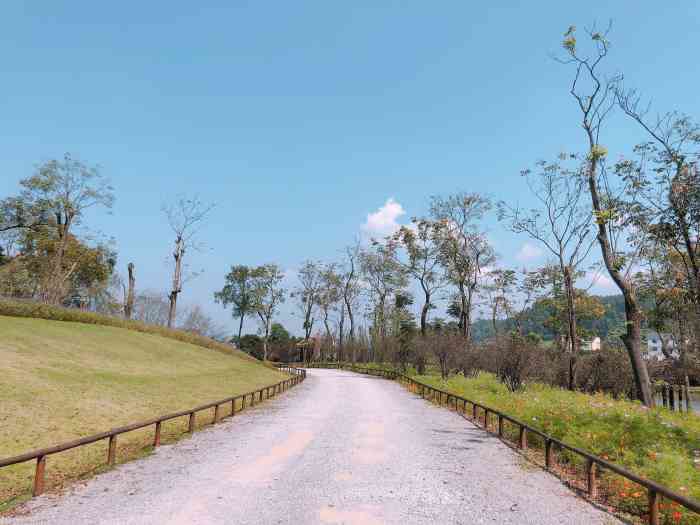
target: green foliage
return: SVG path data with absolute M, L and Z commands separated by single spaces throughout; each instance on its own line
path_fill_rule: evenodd
M 107 316 L 81 310 L 60 307 L 39 303 L 0 299 L 0 316 L 32 318 L 60 321 L 64 321 L 123 328 L 143 333 L 152 334 L 203 347 L 229 354 L 242 355 L 230 346 L 206 337 L 179 330 L 170 329 L 160 326 L 151 325 L 136 321 Z
M 444 381 L 437 375 L 417 376 L 416 379 L 465 397 L 506 413 L 565 442 L 632 470 L 638 474 L 696 499 L 700 499 L 700 471 L 693 464 L 694 452 L 700 449 L 700 417 L 672 412 L 661 408 L 647 409 L 636 402 L 615 400 L 604 394 L 591 395 L 569 391 L 537 383 L 527 383 L 518 393 L 511 393 L 493 374 L 481 373 L 473 379 L 458 375 Z M 603 477 L 602 483 L 608 482 L 611 490 L 617 490 L 616 496 L 624 508 L 635 509 L 645 501 L 615 485 L 617 481 Z

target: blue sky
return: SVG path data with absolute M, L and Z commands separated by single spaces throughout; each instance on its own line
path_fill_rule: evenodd
M 520 170 L 564 150 L 579 150 L 583 144 L 575 108 L 566 91 L 571 71 L 551 60 L 567 27 L 614 21 L 610 69 L 624 72 L 627 84 L 642 89 L 659 110 L 676 109 L 699 116 L 697 52 L 700 47 L 700 3 L 598 2 L 575 6 L 565 2 L 470 3 L 466 2 L 115 2 L 15 2 L 4 2 L 0 24 L 1 71 L 0 94 L 0 197 L 13 192 L 38 162 L 72 152 L 88 163 L 99 163 L 117 190 L 113 214 L 93 216 L 95 228 L 115 238 L 122 266 L 135 262 L 140 287 L 167 288 L 166 260 L 172 243 L 160 210 L 161 203 L 179 194 L 195 194 L 218 205 L 201 237 L 209 247 L 191 263 L 206 272 L 183 291 L 183 303 L 201 302 L 219 321 L 229 316 L 210 300 L 230 265 L 276 262 L 293 271 L 304 258 L 331 259 L 360 232 L 372 212 L 376 224 L 426 213 L 427 196 L 465 190 L 528 204 Z M 490 234 L 505 264 L 516 259 L 518 253 L 533 264 L 537 253 L 522 247 L 526 240 L 507 233 L 491 217 Z M 603 138 L 613 155 L 629 149 L 642 135 L 619 117 L 612 120 Z M 299 324 L 287 307 L 281 319 L 296 331 Z

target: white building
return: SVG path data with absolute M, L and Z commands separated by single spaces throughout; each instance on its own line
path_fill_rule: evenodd
M 672 334 L 666 333 L 662 333 L 652 330 L 644 330 L 642 333 L 643 346 L 645 346 L 645 357 L 650 360 L 662 361 L 666 359 L 666 356 L 663 351 L 663 347 L 670 351 L 672 358 L 678 359 L 680 356 L 675 344 Z
M 593 352 L 601 350 L 601 338 L 597 336 L 591 339 L 581 340 L 580 347 L 581 351 L 586 352 Z

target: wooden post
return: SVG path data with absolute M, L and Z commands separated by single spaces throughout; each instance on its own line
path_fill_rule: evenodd
M 662 385 L 660 391 L 661 391 L 662 403 L 663 407 L 666 408 L 668 407 L 667 385 Z
M 682 413 L 683 407 L 683 395 L 684 389 L 683 385 L 682 385 L 678 387 L 678 411 Z
M 35 497 L 40 495 L 44 492 L 45 480 L 45 473 L 46 457 L 44 456 L 37 457 L 32 495 Z
M 489 428 L 489 413 L 488 409 L 484 409 L 484 427 L 487 432 L 488 432 Z
M 527 431 L 526 427 L 522 426 L 520 426 L 519 433 L 519 448 L 523 450 L 527 449 Z
M 498 417 L 498 433 L 499 437 L 503 438 L 503 418 L 501 414 L 499 412 Z
M 688 385 L 684 385 L 685 390 L 685 394 L 686 412 L 691 414 L 692 410 L 690 395 L 690 391 Z
M 597 466 L 591 459 L 588 459 L 586 464 L 587 480 L 587 484 L 588 494 L 591 499 L 593 499 L 596 497 L 597 493 L 596 470 Z
M 161 440 L 161 422 L 159 421 L 157 422 L 156 422 L 154 439 L 153 444 L 154 448 L 160 446 Z
M 214 408 L 213 420 L 213 424 L 215 424 L 218 422 L 219 418 L 219 406 L 217 403 Z
M 553 451 L 552 442 L 550 439 L 546 439 L 545 444 L 545 461 L 546 469 L 551 471 L 553 464 Z
M 235 398 L 231 400 L 231 416 L 234 416 L 235 414 Z
M 477 405 L 473 403 L 472 404 L 472 419 L 475 424 L 479 424 L 478 423 L 477 417 L 478 413 Z
M 651 489 L 648 489 L 648 500 L 649 522 L 650 525 L 659 525 L 660 521 L 659 508 L 659 496 L 657 492 Z
M 671 385 L 669 388 L 669 406 L 670 410 L 674 411 L 675 409 L 675 388 Z
M 190 433 L 194 432 L 195 424 L 195 412 L 193 412 L 189 414 L 188 431 Z
M 108 457 L 107 462 L 109 466 L 114 466 L 116 459 L 116 446 L 117 436 L 113 435 L 109 437 L 108 448 Z

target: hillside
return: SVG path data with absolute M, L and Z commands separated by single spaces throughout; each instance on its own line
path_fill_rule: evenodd
M 612 295 L 608 296 L 596 296 L 605 307 L 605 313 L 602 318 L 594 320 L 579 320 L 579 326 L 592 334 L 605 339 L 609 336 L 620 332 L 624 327 L 624 301 L 622 295 Z M 555 335 L 543 324 L 549 313 L 540 303 L 526 310 L 523 324 L 525 333 L 536 333 L 545 340 L 551 340 Z M 493 336 L 493 328 L 491 320 L 485 319 L 477 319 L 472 326 L 473 340 L 480 341 Z M 497 320 L 499 331 L 503 332 L 514 328 L 515 324 L 512 319 Z
M 176 340 L 120 328 L 77 323 L 0 316 L 0 445 L 0 457 L 6 457 L 112 428 L 244 392 L 279 381 L 282 374 L 246 357 L 227 354 Z M 49 487 L 89 473 L 104 464 L 105 444 L 99 443 L 49 457 L 47 470 Z M 0 478 L 0 503 L 25 495 L 30 489 L 33 463 L 2 470 Z M 141 454 L 152 438 L 151 429 L 122 436 L 119 441 L 118 461 Z M 184 419 L 163 424 L 164 442 L 177 437 L 186 426 Z

